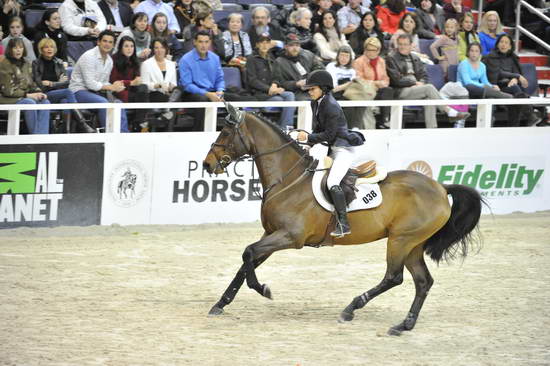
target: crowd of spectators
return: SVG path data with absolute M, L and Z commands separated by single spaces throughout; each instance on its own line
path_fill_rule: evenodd
M 527 98 L 528 80 L 523 76 L 512 40 L 502 28 L 512 20 L 513 11 L 500 0 L 489 1 L 478 30 L 472 11 L 459 0 L 295 0 L 292 5 L 275 10 L 262 6 L 251 8 L 251 26 L 246 29 L 244 15 L 237 11 L 216 22 L 214 12 L 222 7 L 217 0 L 142 0 L 64 0 L 57 9 L 46 9 L 39 23 L 33 28 L 25 27 L 24 0 L 0 0 L 0 104 L 84 103 L 127 102 L 132 103 L 191 101 L 207 102 L 228 101 L 296 101 L 310 100 L 304 87 L 307 74 L 324 68 L 333 76 L 335 97 L 340 100 L 351 98 L 347 90 L 360 84 L 372 91 L 370 98 L 378 100 L 407 99 L 440 99 L 450 97 L 429 83 L 427 68 L 438 63 L 448 79 L 458 81 L 446 89 L 457 91 L 452 97 L 491 98 Z M 194 119 L 192 130 L 199 131 L 204 128 L 204 110 L 198 107 L 179 111 L 152 107 L 155 120 L 148 120 L 151 111 L 141 109 L 121 112 L 121 132 L 156 130 L 158 122 L 167 131 L 173 130 L 178 115 L 187 114 Z M 368 128 L 389 128 L 390 107 L 374 108 L 345 108 L 349 127 Z M 425 107 L 425 125 L 430 128 L 438 127 L 437 108 L 459 127 L 470 114 L 458 108 L 442 105 Z M 29 133 L 49 133 L 51 121 L 50 111 L 25 111 L 26 128 Z M 61 118 L 65 131 L 94 132 L 88 119 L 78 110 L 64 112 Z M 509 107 L 509 126 L 537 123 L 531 108 Z M 223 67 L 235 67 L 240 71 L 242 89 L 225 86 Z M 279 123 L 282 128 L 294 125 L 295 107 L 281 108 Z M 78 57 L 71 56 L 70 43 L 91 45 Z M 90 110 L 97 114 L 95 127 L 105 127 L 106 110 Z M 433 40 L 429 49 L 421 49 L 422 39 Z M 454 64 L 457 75 L 446 75 Z M 135 114 L 129 125 L 127 113 Z

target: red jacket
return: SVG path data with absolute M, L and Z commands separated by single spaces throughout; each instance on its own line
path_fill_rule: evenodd
M 134 69 L 132 68 L 128 68 L 122 71 L 118 70 L 114 64 L 110 77 L 110 82 L 113 83 L 116 81 L 123 81 L 124 85 L 126 88 L 122 91 L 118 93 L 114 93 L 116 97 L 122 101 L 122 102 L 127 103 L 128 101 L 128 97 L 129 89 L 131 81 L 135 79 L 138 76 L 140 76 L 139 68 Z
M 378 10 L 376 14 L 380 24 L 380 29 L 384 32 L 388 33 L 393 34 L 397 31 L 399 24 L 400 20 L 407 11 L 405 10 L 397 14 L 392 12 L 391 10 L 384 6 L 379 5 L 376 9 Z

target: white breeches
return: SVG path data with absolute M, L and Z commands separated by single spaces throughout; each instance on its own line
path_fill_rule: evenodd
M 333 159 L 333 163 L 328 176 L 327 181 L 327 186 L 330 190 L 330 188 L 335 185 L 339 185 L 342 180 L 353 163 L 355 158 L 355 147 L 331 147 L 332 151 L 331 156 Z

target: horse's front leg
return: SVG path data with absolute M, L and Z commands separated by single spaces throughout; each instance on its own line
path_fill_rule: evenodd
M 264 235 L 261 240 L 250 245 L 244 251 L 242 256 L 243 260 L 243 264 L 226 290 L 219 301 L 210 310 L 209 315 L 220 315 L 223 311 L 223 307 L 231 303 L 242 285 L 246 279 L 248 287 L 253 289 L 263 296 L 272 299 L 271 292 L 268 286 L 264 284 L 260 284 L 255 273 L 255 268 L 261 264 L 273 253 L 278 250 L 294 248 L 295 245 L 289 233 L 285 231 L 278 231 L 268 235 Z

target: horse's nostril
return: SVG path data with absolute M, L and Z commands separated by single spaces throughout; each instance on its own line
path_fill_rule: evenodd
M 205 161 L 203 161 L 203 169 L 207 171 L 208 172 L 210 172 L 210 164 L 209 164 Z

